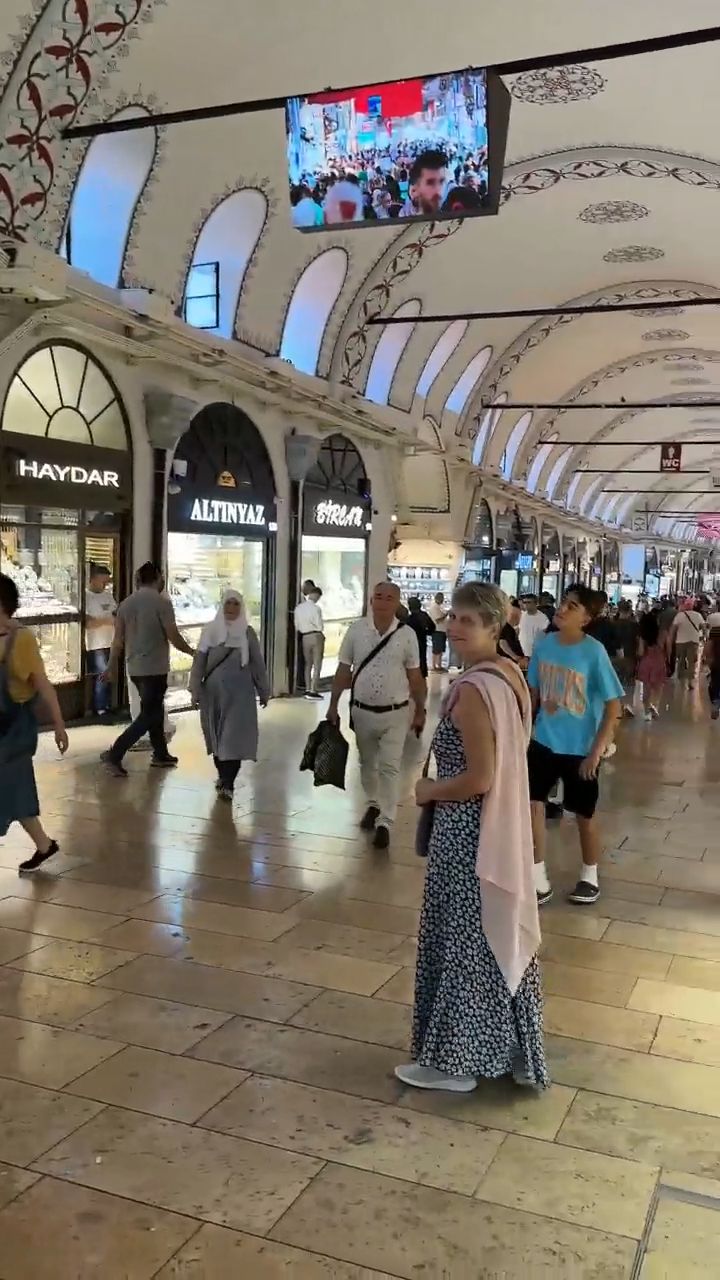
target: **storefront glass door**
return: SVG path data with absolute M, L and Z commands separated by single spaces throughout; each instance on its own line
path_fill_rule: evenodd
M 343 537 L 336 538 L 304 534 L 302 540 L 301 580 L 311 579 L 323 592 L 320 604 L 325 624 L 325 652 L 322 670 L 323 678 L 333 675 L 337 665 L 337 660 L 342 639 L 349 624 L 364 614 L 365 606 L 366 540 Z
M 203 625 L 215 618 L 224 590 L 233 587 L 243 594 L 249 622 L 262 640 L 264 564 L 265 544 L 263 540 L 211 533 L 193 534 L 172 531 L 168 535 L 168 574 L 167 589 L 174 606 L 178 627 L 193 648 L 197 646 Z M 192 658 L 172 649 L 168 705 L 176 708 L 189 705 L 188 682 Z

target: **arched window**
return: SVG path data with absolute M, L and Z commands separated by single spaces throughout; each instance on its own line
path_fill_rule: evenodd
M 348 258 L 345 249 L 335 247 L 320 253 L 306 268 L 295 287 L 285 320 L 279 356 L 290 361 L 298 370 L 312 375 L 316 373 L 323 336 L 330 314 L 343 286 L 347 271 Z
M 591 511 L 591 518 L 600 518 L 600 514 L 607 501 L 607 495 L 602 487 L 601 488 L 599 494 L 593 504 Z
M 469 322 L 458 320 L 450 324 L 435 344 L 427 360 L 419 378 L 416 389 L 416 394 L 423 398 L 427 397 L 434 382 L 456 349 L 469 327 Z
M 366 480 L 365 466 L 356 445 L 342 434 L 337 433 L 324 438 L 315 461 L 305 477 L 305 485 L 315 488 L 347 493 L 357 499 Z
M 526 487 L 529 493 L 535 493 L 543 469 L 548 458 L 552 452 L 554 444 L 557 439 L 557 432 L 548 442 L 544 443 L 537 451 L 528 472 Z
M 573 476 L 573 477 L 569 483 L 565 499 L 565 505 L 569 510 L 572 506 L 577 489 L 583 477 L 583 472 L 578 471 Z
M 487 445 L 493 435 L 499 421 L 502 411 L 501 407 L 487 409 L 478 430 L 473 449 L 473 465 L 480 466 L 482 462 Z M 506 393 L 502 393 L 496 399 L 496 405 L 504 404 L 508 398 Z
M 609 522 L 613 514 L 621 499 L 621 494 L 615 494 L 610 497 L 604 510 L 601 517 L 605 522 Z
M 16 373 L 7 392 L 2 415 L 2 430 L 127 451 L 129 441 L 124 417 L 115 391 L 105 373 L 89 354 L 77 347 L 64 343 L 56 343 L 38 349 L 28 356 Z
M 617 525 L 624 525 L 635 501 L 637 495 L 631 492 L 629 496 L 622 504 L 617 514 Z
M 230 194 L 210 213 L 198 235 L 184 290 L 186 322 L 228 338 L 233 338 L 241 289 L 250 260 L 262 233 L 267 213 L 267 200 L 262 192 L 252 187 Z
M 61 242 L 60 253 L 70 264 L 89 274 L 92 279 L 110 287 L 118 287 L 122 280 L 122 270 L 132 218 L 155 159 L 157 140 L 156 129 L 150 128 L 99 136 L 90 143 L 77 177 Z M 143 109 L 133 106 L 117 113 L 112 119 L 120 120 L 146 114 Z
M 491 346 L 487 346 L 475 355 L 453 387 L 445 403 L 445 409 L 459 415 L 463 412 L 468 399 L 484 372 L 491 358 L 492 350 Z
M 563 472 L 572 454 L 573 448 L 572 446 L 561 454 L 552 467 L 549 475 L 546 490 L 547 499 L 552 500 L 556 489 Z
M 410 319 L 407 323 L 388 326 L 384 329 L 375 349 L 369 371 L 364 396 L 369 400 L 387 406 L 395 372 L 415 327 L 414 321 Z M 421 304 L 419 300 L 413 299 L 402 304 L 393 314 L 398 317 L 415 317 L 420 314 Z
M 578 508 L 581 515 L 585 515 L 591 502 L 596 495 L 599 489 L 605 482 L 605 476 L 603 475 L 593 480 L 586 490 L 581 499 Z
M 505 448 L 501 462 L 501 471 L 504 479 L 511 480 L 517 453 L 530 429 L 533 415 L 531 411 L 523 414 L 516 424 L 511 433 Z

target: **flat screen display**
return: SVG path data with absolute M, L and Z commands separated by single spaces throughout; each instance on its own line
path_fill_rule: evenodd
M 346 226 L 401 224 L 408 220 L 431 221 L 497 212 L 509 108 L 494 112 L 490 98 L 508 96 L 499 78 L 479 69 L 288 99 L 286 115 L 291 217 L 293 225 L 304 232 Z M 498 119 L 498 149 L 494 158 L 493 113 Z

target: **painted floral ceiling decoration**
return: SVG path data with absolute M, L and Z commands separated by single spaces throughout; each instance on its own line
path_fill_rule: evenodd
M 526 72 L 517 76 L 512 84 L 511 90 L 514 97 L 522 102 L 534 105 L 551 105 L 564 104 L 589 99 L 604 91 L 607 82 L 597 71 L 587 65 L 576 64 L 567 67 L 542 69 Z
M 653 246 L 643 245 L 629 245 L 610 250 L 603 255 L 603 260 L 608 263 L 638 263 L 659 260 L 665 256 L 664 250 Z
M 633 311 L 633 315 L 643 319 L 656 317 L 677 316 L 683 315 L 685 309 L 681 306 L 675 307 L 654 307 L 640 308 Z
M 583 209 L 578 216 L 580 220 L 588 223 L 601 225 L 637 221 L 649 216 L 650 210 L 644 205 L 628 200 L 614 200 L 592 204 Z
M 657 329 L 648 331 L 642 334 L 643 340 L 648 342 L 663 341 L 669 342 L 674 341 L 683 341 L 689 338 L 690 334 L 686 331 L 679 329 L 666 328 L 666 329 L 659 328 Z

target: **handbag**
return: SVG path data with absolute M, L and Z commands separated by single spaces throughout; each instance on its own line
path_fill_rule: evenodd
M 428 801 L 421 806 L 416 829 L 415 842 L 415 850 L 417 855 L 421 857 L 427 857 L 433 828 L 436 806 L 436 801 Z M 426 779 L 429 774 L 429 769 L 432 752 L 432 745 L 426 757 L 421 776 Z

